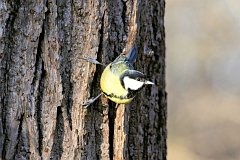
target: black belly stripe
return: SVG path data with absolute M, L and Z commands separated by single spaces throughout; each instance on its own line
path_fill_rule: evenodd
M 102 91 L 107 97 L 114 98 L 125 99 L 129 99 L 134 97 L 136 95 L 132 92 L 130 92 L 125 96 L 118 96 L 112 93 L 110 94 L 108 94 L 103 91 Z

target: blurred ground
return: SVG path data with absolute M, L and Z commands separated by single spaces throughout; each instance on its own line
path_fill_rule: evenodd
M 240 0 L 200 0 L 196 1 L 192 0 L 166 0 L 166 14 L 165 18 L 167 55 L 167 80 L 168 102 L 168 130 L 169 134 L 168 139 L 168 160 L 240 160 Z

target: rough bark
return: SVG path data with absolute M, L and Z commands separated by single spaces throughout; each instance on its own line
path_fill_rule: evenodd
M 166 120 L 165 65 L 164 4 L 164 0 L 153 1 L 145 0 L 124 1 L 124 0 L 103 1 L 81 0 L 17 0 L 13 1 L 1 0 L 0 5 L 0 140 L 0 156 L 4 159 L 157 159 L 162 160 L 166 159 Z M 120 105 L 115 109 L 115 104 L 102 96 L 95 104 L 86 109 L 81 105 L 85 100 L 100 93 L 99 83 L 100 75 L 104 68 L 82 60 L 84 56 L 96 57 L 100 62 L 107 64 L 116 58 L 123 50 L 127 51 L 134 42 L 137 46 L 139 55 L 135 67 L 147 75 L 157 85 L 145 87 L 129 105 Z

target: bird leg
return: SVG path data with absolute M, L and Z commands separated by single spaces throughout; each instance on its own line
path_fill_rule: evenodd
M 99 98 L 103 93 L 100 93 L 98 96 L 94 97 L 92 97 L 83 103 L 84 108 L 87 108 Z

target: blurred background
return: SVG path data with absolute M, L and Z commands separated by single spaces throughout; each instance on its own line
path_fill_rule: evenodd
M 167 81 L 168 103 L 168 160 L 240 160 L 240 0 L 166 0 L 166 10 L 165 21 L 166 33 Z

